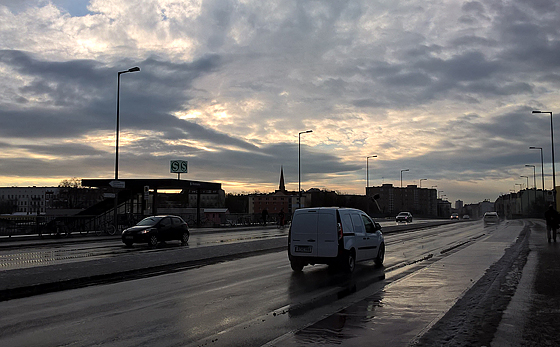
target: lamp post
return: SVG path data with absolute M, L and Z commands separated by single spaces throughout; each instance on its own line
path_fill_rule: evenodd
M 428 180 L 424 178 L 422 179 L 420 179 L 419 182 L 419 188 L 422 188 L 422 181 Z
M 402 180 L 402 174 L 403 172 L 407 172 L 410 170 L 408 169 L 402 169 L 404 170 L 400 170 L 400 182 L 401 180 L 400 185 L 401 189 L 403 187 Z
M 546 200 L 545 198 L 545 194 L 544 168 L 543 151 L 542 147 L 540 147 L 530 146 L 529 149 L 539 149 L 541 154 L 541 167 L 542 185 L 542 192 L 543 202 L 544 204 Z
M 529 179 L 529 177 L 527 176 L 521 175 L 520 178 L 526 178 L 527 183 L 526 188 L 527 189 L 528 189 Z
M 556 203 L 556 194 L 555 173 L 555 157 L 554 152 L 555 154 L 554 147 L 553 125 L 553 112 L 549 111 L 547 111 L 533 110 L 532 113 L 535 114 L 546 114 L 546 113 L 550 114 L 550 120 L 551 142 L 552 163 L 553 179 L 553 190 L 552 188 L 553 196 L 554 208 L 556 209 L 557 208 Z
M 132 72 L 136 72 L 140 71 L 140 67 L 133 67 L 127 70 L 118 72 L 117 91 L 116 119 L 116 125 L 115 148 L 115 180 L 118 180 L 118 169 L 119 139 L 119 132 L 120 118 L 119 114 L 120 108 L 120 78 L 121 74 Z M 114 206 L 114 218 L 113 222 L 116 229 L 118 226 L 118 222 L 117 218 L 118 214 L 117 212 L 118 206 L 118 193 L 115 189 Z
M 532 167 L 534 172 L 533 179 L 534 177 L 534 187 L 536 191 L 536 167 L 535 165 L 527 164 L 526 163 L 525 167 Z
M 526 163 L 525 167 L 533 167 L 533 172 L 534 190 L 534 204 L 536 204 L 536 189 L 537 191 L 536 184 L 536 167 L 535 165 L 527 164 Z
M 369 186 L 369 158 L 376 158 L 377 156 L 378 155 L 374 155 L 372 156 L 368 156 L 366 159 L 366 196 L 367 194 L 367 189 Z
M 301 206 L 301 200 L 302 196 L 301 189 L 301 134 L 310 133 L 313 131 L 311 130 L 306 130 L 308 131 L 303 131 L 298 133 L 298 189 L 299 193 L 298 198 L 298 208 L 302 207 Z
M 121 74 L 132 72 L 136 72 L 140 71 L 140 67 L 134 67 L 124 71 L 118 71 L 117 96 L 116 121 L 116 130 L 115 153 L 115 180 L 118 180 L 118 160 L 119 138 L 119 125 L 120 123 L 119 112 L 120 106 L 119 108 L 120 96 L 120 78 Z

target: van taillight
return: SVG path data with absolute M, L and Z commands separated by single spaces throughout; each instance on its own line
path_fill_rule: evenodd
M 342 239 L 343 235 L 343 231 L 341 223 L 337 223 L 337 229 L 339 240 Z

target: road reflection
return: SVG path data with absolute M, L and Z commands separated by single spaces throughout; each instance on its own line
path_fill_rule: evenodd
M 311 267 L 302 272 L 294 272 L 290 278 L 289 287 L 289 296 L 292 303 L 287 310 L 290 317 L 295 317 L 306 313 L 310 310 L 322 306 L 331 304 L 349 295 L 357 292 L 385 279 L 385 273 L 384 268 L 376 267 L 373 262 L 368 262 L 357 265 L 353 274 L 349 275 L 323 265 Z
M 365 300 L 356 305 L 353 305 L 334 314 L 296 333 L 293 340 L 294 345 L 304 346 L 307 345 L 342 345 L 347 341 L 360 335 L 361 331 L 365 329 L 374 329 L 376 314 L 376 309 L 383 306 L 384 291 L 379 291 Z

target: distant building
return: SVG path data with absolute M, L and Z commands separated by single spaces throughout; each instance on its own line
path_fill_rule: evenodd
M 49 214 L 50 211 L 54 214 L 73 214 L 96 203 L 102 199 L 100 190 L 80 187 L 0 187 L 0 205 L 2 209 L 1 213 L 9 214 L 13 213 L 31 215 Z
M 301 206 L 298 202 L 299 196 L 297 192 L 287 191 L 285 187 L 283 168 L 281 168 L 280 176 L 279 189 L 273 193 L 265 194 L 253 194 L 249 195 L 249 214 L 260 214 L 265 209 L 268 211 L 269 215 L 277 215 L 281 210 L 287 216 L 291 215 L 298 207 L 304 207 L 306 206 L 307 194 L 302 194 Z
M 419 188 L 415 185 L 409 185 L 405 188 L 395 187 L 391 184 L 383 184 L 382 186 L 366 187 L 366 194 L 369 198 L 379 193 L 380 198 L 377 201 L 382 213 L 387 216 L 392 216 L 397 214 L 402 211 L 406 211 L 410 212 L 414 215 L 430 217 L 438 216 L 437 190 L 428 188 Z
M 469 215 L 471 219 L 479 219 L 483 217 L 484 213 L 488 212 L 495 211 L 501 216 L 504 216 L 500 212 L 495 209 L 495 204 L 487 200 L 474 204 L 470 204 L 464 205 L 463 210 L 463 214 Z
M 463 208 L 464 204 L 463 206 L 463 201 L 461 200 L 457 200 L 455 203 L 455 209 L 457 212 L 458 213 L 462 213 Z
M 451 209 L 451 202 L 441 199 L 437 199 L 437 216 L 441 218 L 450 218 L 452 212 Z
M 6 208 L 8 208 L 2 213 L 35 214 L 45 214 L 48 208 L 53 208 L 60 189 L 57 187 L 0 187 L 0 204 Z

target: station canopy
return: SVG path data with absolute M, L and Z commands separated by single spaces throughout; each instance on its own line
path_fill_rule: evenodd
M 174 179 L 119 179 L 117 180 L 113 179 L 82 179 L 82 186 L 87 187 L 105 188 L 125 185 L 123 189 L 139 192 L 143 191 L 145 186 L 149 186 L 150 189 L 173 190 L 221 190 L 221 183 L 219 183 Z

